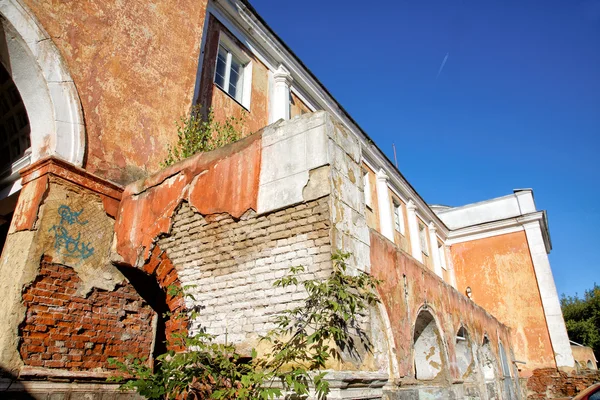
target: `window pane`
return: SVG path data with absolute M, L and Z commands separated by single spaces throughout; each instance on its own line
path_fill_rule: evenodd
M 218 55 L 217 60 L 215 79 L 215 83 L 222 88 L 226 87 L 225 86 L 225 81 L 226 63 L 227 53 L 224 48 L 220 46 Z
M 237 101 L 241 101 L 242 94 L 243 80 L 243 67 L 240 62 L 236 58 L 232 57 L 230 73 L 230 81 L 229 94 L 234 97 Z

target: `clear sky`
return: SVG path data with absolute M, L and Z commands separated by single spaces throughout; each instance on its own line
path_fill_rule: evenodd
M 600 0 L 444 0 L 378 1 L 304 0 L 295 2 L 270 0 L 250 0 L 259 13 L 321 81 L 385 153 L 393 160 L 392 143 L 397 147 L 399 169 L 427 202 L 458 206 L 512 193 L 513 188 L 533 188 L 538 209 L 547 209 L 553 248 L 550 259 L 559 294 L 575 295 L 600 282 Z

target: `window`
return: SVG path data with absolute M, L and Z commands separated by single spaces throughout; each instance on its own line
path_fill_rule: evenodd
M 405 234 L 404 218 L 403 215 L 402 204 L 394 200 L 393 205 L 394 209 L 394 213 L 395 229 L 403 235 Z
M 420 242 L 421 250 L 425 255 L 428 255 L 427 234 L 427 230 L 424 224 L 420 223 L 419 224 L 419 238 Z
M 372 208 L 372 198 L 371 193 L 370 176 L 369 172 L 365 170 L 363 170 L 363 186 L 364 184 L 363 190 L 364 188 L 365 203 L 367 207 Z
M 251 67 L 250 58 L 242 51 L 225 35 L 221 34 L 216 63 L 214 82 L 220 88 L 245 107 L 249 109 L 251 87 Z
M 447 270 L 446 259 L 444 246 L 442 243 L 438 242 L 438 254 L 440 259 L 440 263 L 441 267 L 445 270 Z

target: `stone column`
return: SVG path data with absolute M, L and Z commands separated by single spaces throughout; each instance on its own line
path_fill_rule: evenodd
M 293 79 L 292 78 L 289 71 L 281 64 L 273 74 L 274 83 L 273 100 L 273 121 L 276 121 L 280 119 L 288 120 L 290 117 L 290 86 Z
M 388 190 L 388 185 L 387 183 L 389 178 L 383 169 L 380 169 L 376 175 L 376 187 L 378 202 L 378 206 L 380 221 L 380 230 L 383 235 L 393 242 L 394 240 L 394 228 L 393 217 Z
M 413 200 L 411 198 L 406 205 L 407 211 L 408 226 L 410 238 L 411 248 L 411 255 L 416 259 L 421 262 L 423 262 L 422 253 L 420 246 L 420 242 L 418 226 L 416 214 L 416 206 Z
M 436 232 L 437 230 L 432 220 L 428 226 L 429 234 L 430 238 L 429 238 L 431 250 L 430 248 L 430 255 L 433 261 L 434 271 L 437 275 L 443 279 L 443 274 L 441 260 L 440 258 L 441 256 L 438 250 L 438 245 Z

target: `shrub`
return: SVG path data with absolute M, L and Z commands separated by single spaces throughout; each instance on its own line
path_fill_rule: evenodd
M 350 254 L 338 252 L 332 256 L 333 270 L 329 277 L 323 280 L 311 279 L 299 283 L 299 275 L 305 271 L 303 266 L 291 267 L 288 274 L 275 282 L 274 286 L 282 288 L 302 284 L 308 295 L 300 306 L 284 311 L 274 319 L 275 327 L 261 339 L 270 343 L 270 351 L 260 357 L 253 348 L 251 358 L 245 358 L 237 352 L 233 345 L 215 343 L 213 336 L 201 332 L 191 337 L 178 336 L 176 345 L 184 343 L 188 351 L 177 353 L 172 351 L 157 357 L 155 371 L 143 360 L 130 358 L 124 362 L 110 360 L 121 370 L 136 377 L 124 384 L 123 388 L 136 390 L 140 394 L 150 399 L 272 399 L 291 394 L 304 397 L 313 389 L 318 399 L 324 399 L 329 392 L 325 369 L 330 360 L 342 360 L 342 354 L 360 360 L 359 344 L 368 352 L 372 352 L 372 345 L 361 324 L 361 319 L 368 309 L 379 302 L 375 289 L 379 281 L 365 273 L 348 274 L 346 261 Z
M 166 167 L 200 152 L 208 152 L 236 141 L 241 138 L 241 128 L 244 122 L 244 118 L 227 117 L 223 123 L 215 121 L 213 110 L 209 109 L 205 117 L 201 112 L 201 106 L 194 106 L 189 118 L 182 117 L 176 124 L 177 128 L 178 140 L 175 146 L 169 146 L 168 151 L 167 158 L 161 163 L 161 167 Z

